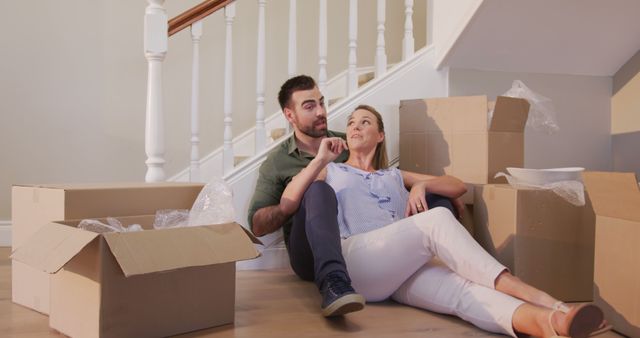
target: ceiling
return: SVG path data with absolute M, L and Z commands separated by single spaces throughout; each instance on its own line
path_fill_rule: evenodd
M 572 74 L 602 76 L 613 76 L 640 48 L 640 0 L 534 0 L 524 1 L 502 0 L 485 0 L 476 13 L 441 65 L 459 68 L 522 72 Z

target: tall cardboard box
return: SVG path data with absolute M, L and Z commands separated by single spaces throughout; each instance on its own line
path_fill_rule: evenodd
M 402 100 L 400 106 L 400 169 L 434 175 L 450 174 L 467 183 L 481 184 L 506 182 L 504 178 L 494 179 L 494 175 L 508 167 L 522 167 L 524 162 L 524 128 L 528 116 L 529 104 L 526 100 L 507 97 L 498 97 L 496 103 L 491 124 L 488 123 L 488 112 L 491 107 L 486 96 L 457 97 L 410 100 Z
M 50 185 L 14 185 L 12 189 L 12 250 L 22 245 L 41 227 L 49 222 L 67 219 L 74 219 L 152 214 L 159 209 L 190 209 L 204 185 L 197 183 L 173 183 L 165 182 L 161 183 L 78 184 Z M 12 261 L 12 301 L 45 314 L 49 314 L 49 275 L 17 261 Z
M 577 207 L 564 200 L 551 190 L 516 188 L 506 184 L 476 185 L 474 192 L 474 236 L 482 247 L 524 281 L 563 301 L 569 302 L 580 301 L 591 301 L 593 296 L 593 275 L 595 226 L 593 217 L 589 217 L 588 206 Z
M 233 322 L 235 308 L 235 261 L 254 258 L 259 255 L 253 244 L 260 242 L 237 223 L 153 230 L 154 215 L 118 218 L 124 225 L 141 224 L 145 231 L 101 234 L 76 228 L 79 221 L 65 221 L 46 224 L 12 254 L 12 258 L 51 275 L 50 326 L 66 335 L 77 337 L 156 337 L 178 334 Z
M 631 337 L 640 337 L 640 193 L 635 173 L 593 172 L 584 172 L 583 177 L 587 192 L 593 206 L 596 220 L 594 288 L 594 301 L 604 310 L 606 319 L 612 324 L 615 330 Z

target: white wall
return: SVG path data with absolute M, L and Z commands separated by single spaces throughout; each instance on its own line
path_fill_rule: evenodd
M 458 69 L 451 69 L 450 74 L 450 96 L 473 95 L 487 95 L 492 99 L 508 90 L 513 80 L 520 79 L 532 90 L 553 100 L 556 110 L 560 129 L 557 134 L 549 135 L 525 128 L 525 166 L 533 168 L 542 168 L 572 166 L 581 166 L 591 170 L 612 170 L 612 164 L 610 126 L 612 78 L 608 77 L 499 72 Z
M 143 16 L 147 1 L 116 0 L 102 1 L 69 0 L 65 1 L 0 1 L 0 41 L 3 51 L 0 61 L 0 212 L 0 220 L 10 219 L 10 185 L 16 183 L 142 181 L 145 173 L 144 128 L 147 70 L 143 50 Z M 191 60 L 190 33 L 186 30 L 170 38 L 169 49 L 164 65 L 164 76 L 167 178 L 187 166 L 189 157 L 189 116 Z M 204 22 L 204 35 L 201 42 L 201 156 L 222 145 L 222 93 L 224 54 L 224 14 L 218 11 Z M 255 123 L 255 68 L 257 9 L 256 1 L 242 0 L 237 2 L 237 14 L 234 26 L 234 135 L 239 134 Z M 268 0 L 266 12 L 267 45 L 266 94 L 265 110 L 268 115 L 277 111 L 276 92 L 287 76 L 286 55 L 288 0 Z M 298 4 L 298 22 L 299 72 L 317 76 L 317 0 L 300 0 Z M 332 76 L 347 66 L 347 1 L 328 1 L 329 27 L 328 74 Z M 360 5 L 358 66 L 372 65 L 375 45 L 375 0 L 360 0 Z M 403 23 L 403 2 L 387 0 L 387 42 L 389 63 L 400 60 Z M 414 16 L 416 47 L 424 47 L 426 0 L 417 1 Z M 197 0 L 165 1 L 169 18 L 202 1 Z

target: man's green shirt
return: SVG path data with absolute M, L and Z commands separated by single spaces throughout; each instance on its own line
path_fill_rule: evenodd
M 295 137 L 293 134 L 289 139 L 285 140 L 282 144 L 271 152 L 261 166 L 259 171 L 259 175 L 254 194 L 250 204 L 248 215 L 248 219 L 250 226 L 252 226 L 254 214 L 258 209 L 279 204 L 283 191 L 295 175 L 308 165 L 315 156 L 299 150 L 295 141 Z M 290 217 L 283 225 L 285 243 L 288 248 L 289 235 L 291 230 L 292 222 Z M 348 151 L 343 151 L 334 162 L 342 163 L 346 161 L 348 157 Z M 345 134 L 328 130 L 327 137 L 338 137 L 345 138 Z

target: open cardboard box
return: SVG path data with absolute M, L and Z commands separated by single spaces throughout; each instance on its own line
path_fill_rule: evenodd
M 508 167 L 522 167 L 524 162 L 524 130 L 528 115 L 529 103 L 523 99 L 498 96 L 490 126 L 488 120 L 488 112 L 494 107 L 485 96 L 467 96 L 429 99 L 403 100 L 400 105 L 400 169 L 434 175 L 450 174 L 457 177 L 466 183 L 482 184 L 506 182 L 504 178 L 494 179 L 494 175 Z
M 548 293 L 557 299 L 568 302 L 593 301 L 593 277 L 595 224 L 593 218 L 589 216 L 590 206 L 577 207 L 563 199 L 550 190 L 527 188 L 516 188 L 506 184 L 490 184 L 488 185 L 476 185 L 474 190 L 475 198 L 473 207 L 474 221 L 474 236 L 481 246 L 522 280 Z
M 630 337 L 640 337 L 640 191 L 638 187 L 637 179 L 634 173 L 600 172 L 583 172 L 583 178 L 588 196 L 592 203 L 596 221 L 594 281 L 594 301 L 605 311 L 605 317 L 613 326 L 615 330 Z
M 25 243 L 36 231 L 49 222 L 67 219 L 72 219 L 153 214 L 160 209 L 190 209 L 204 185 L 199 183 L 160 182 L 162 183 L 118 183 L 72 184 L 20 185 L 12 186 L 12 248 L 16 249 Z M 13 260 L 12 265 L 12 301 L 45 314 L 49 314 L 49 275 L 20 262 Z
M 235 261 L 256 258 L 259 254 L 253 244 L 261 242 L 237 223 L 153 230 L 154 215 L 119 218 L 123 225 L 140 224 L 146 230 L 135 232 L 117 232 L 100 234 L 76 228 L 79 221 L 65 221 L 46 224 L 12 254 L 12 258 L 51 275 L 50 326 L 67 335 L 77 337 L 132 337 L 167 336 L 233 322 L 235 299 Z

